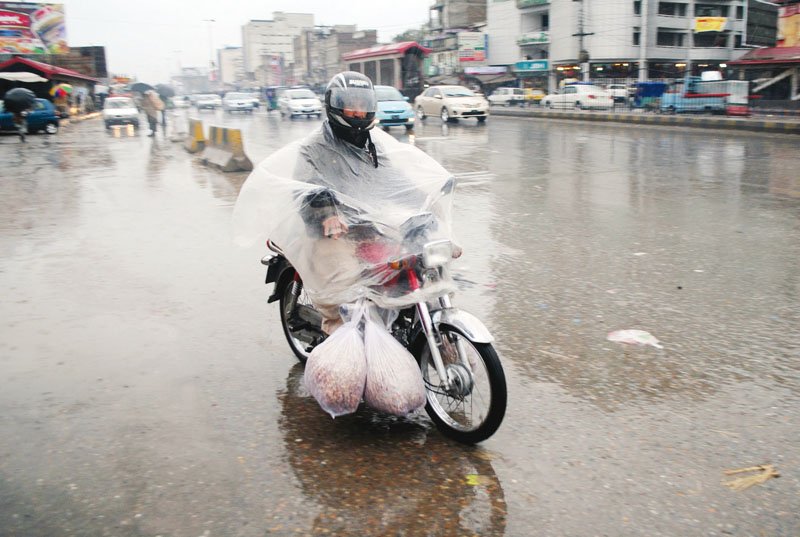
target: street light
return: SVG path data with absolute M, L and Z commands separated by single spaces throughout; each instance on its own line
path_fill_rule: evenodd
M 210 60 L 209 77 L 209 82 L 213 76 L 215 63 L 214 61 L 213 46 L 212 27 L 212 23 L 216 23 L 216 19 L 204 19 L 201 21 L 209 23 L 208 24 L 209 53 Z

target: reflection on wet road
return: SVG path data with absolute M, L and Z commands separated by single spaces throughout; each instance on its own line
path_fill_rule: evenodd
M 481 317 L 496 337 L 510 385 L 507 419 L 494 438 L 472 449 L 442 439 L 425 415 L 402 421 L 364 411 L 331 421 L 302 388 L 302 373 L 282 337 L 275 305 L 267 305 L 260 260 L 264 248 L 237 249 L 230 244 L 229 217 L 244 176 L 207 170 L 170 139 L 105 132 L 99 120 L 74 124 L 52 137 L 32 136 L 23 148 L 13 136 L 0 137 L 3 177 L 0 187 L 0 276 L 2 283 L 0 358 L 0 534 L 24 536 L 375 535 L 797 535 L 800 529 L 797 511 L 800 380 L 800 157 L 794 137 L 494 118 L 483 126 L 426 120 L 410 137 L 401 128 L 392 133 L 431 154 L 457 176 L 456 230 L 466 253 L 455 267 L 462 289 L 455 302 Z M 318 125 L 318 121 L 203 113 L 206 122 L 242 127 L 247 151 L 254 163 Z M 740 493 L 722 487 L 723 470 L 772 463 L 783 476 Z M 648 330 L 662 342 L 664 350 L 607 342 L 608 332 L 629 328 Z

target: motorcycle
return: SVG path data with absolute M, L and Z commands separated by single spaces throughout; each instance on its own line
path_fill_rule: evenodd
M 384 236 L 372 223 L 364 223 L 362 229 L 352 225 L 348 235 L 358 242 L 355 251 L 376 291 L 405 303 L 416 294 L 424 298 L 412 304 L 383 310 L 391 321 L 390 332 L 416 359 L 421 370 L 426 392 L 426 411 L 439 430 L 448 437 L 466 444 L 480 443 L 496 432 L 504 417 L 507 399 L 505 375 L 490 333 L 478 318 L 453 306 L 449 287 L 438 284 L 449 280 L 449 266 L 453 256 L 453 244 L 449 239 L 428 240 L 426 232 L 431 226 L 431 215 L 420 215 L 403 225 L 403 236 L 397 240 Z M 291 349 L 301 363 L 305 363 L 313 349 L 327 337 L 322 330 L 322 317 L 304 291 L 303 280 L 277 244 L 267 241 L 270 252 L 260 261 L 267 266 L 266 284 L 274 284 L 274 290 L 267 302 L 279 302 L 281 326 Z

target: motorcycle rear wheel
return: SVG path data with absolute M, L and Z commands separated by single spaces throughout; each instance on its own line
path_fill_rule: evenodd
M 474 444 L 485 440 L 494 434 L 504 419 L 507 401 L 507 390 L 504 372 L 498 356 L 491 344 L 473 342 L 455 328 L 440 326 L 441 342 L 439 348 L 446 366 L 456 371 L 458 379 L 464 379 L 461 389 L 446 391 L 435 368 L 428 345 L 424 338 L 414 354 L 420 366 L 427 393 L 426 411 L 442 434 L 461 443 Z M 471 380 L 466 381 L 469 376 L 464 366 L 459 364 L 453 352 L 457 338 L 463 342 L 472 371 Z

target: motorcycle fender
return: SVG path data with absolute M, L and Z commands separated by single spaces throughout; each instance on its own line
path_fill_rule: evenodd
M 280 299 L 280 291 L 278 288 L 278 284 L 282 279 L 284 274 L 288 271 L 294 272 L 294 269 L 288 261 L 280 257 L 274 257 L 275 262 L 271 263 L 268 267 L 265 284 L 274 283 L 275 287 L 272 294 L 268 299 L 268 303 L 274 302 Z
M 477 343 L 492 343 L 494 339 L 490 332 L 478 318 L 468 312 L 454 308 L 446 308 L 431 312 L 431 317 L 434 325 L 446 325 L 454 328 L 461 332 L 470 340 Z

